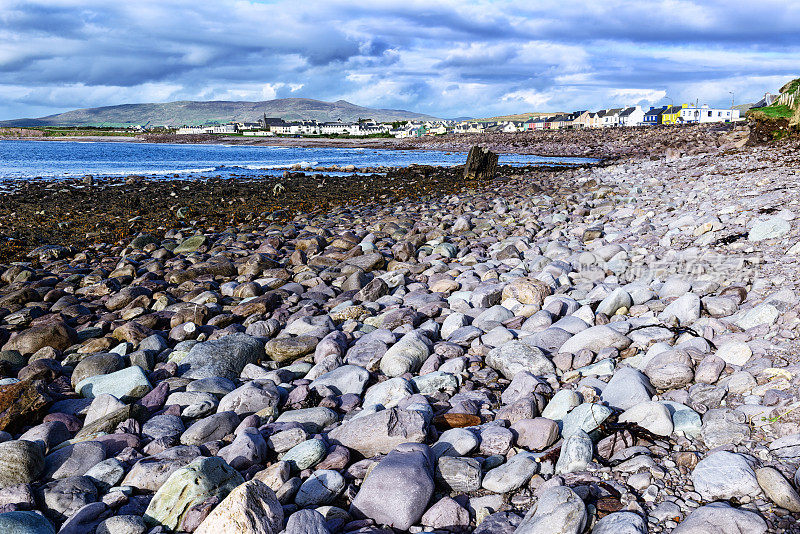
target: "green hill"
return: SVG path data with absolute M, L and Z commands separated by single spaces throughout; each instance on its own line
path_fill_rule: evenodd
M 255 122 L 265 114 L 269 117 L 278 117 L 288 120 L 311 119 L 321 121 L 355 121 L 361 118 L 382 122 L 418 119 L 425 120 L 435 118 L 428 115 L 402 110 L 366 108 L 344 101 L 329 102 L 299 98 L 289 98 L 257 102 L 233 101 L 181 101 L 165 103 L 128 104 L 75 110 L 45 117 L 20 119 L 0 122 L 0 126 L 32 127 L 53 126 L 103 126 L 120 127 L 144 124 L 174 126 L 235 122 Z

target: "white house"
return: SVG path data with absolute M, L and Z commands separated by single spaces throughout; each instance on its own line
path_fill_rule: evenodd
M 357 126 L 350 123 L 345 123 L 339 120 L 335 122 L 330 122 L 322 123 L 319 128 L 322 135 L 341 134 L 349 134 L 354 127 L 354 125 L 357 129 Z
M 603 110 L 602 115 L 599 122 L 599 126 L 604 128 L 617 127 L 619 126 L 620 113 L 624 110 L 621 108 L 613 108 L 611 109 Z
M 177 134 L 232 134 L 237 133 L 238 129 L 236 124 L 230 123 L 231 124 L 199 126 L 184 126 L 176 131 Z
M 721 109 L 711 108 L 705 104 L 699 107 L 692 106 L 681 109 L 679 120 L 685 123 L 700 123 L 723 122 L 731 122 L 740 119 L 740 111 L 736 109 Z
M 638 126 L 642 125 L 644 122 L 644 117 L 645 113 L 641 106 L 637 106 L 625 108 L 619 114 L 619 125 L 627 127 Z

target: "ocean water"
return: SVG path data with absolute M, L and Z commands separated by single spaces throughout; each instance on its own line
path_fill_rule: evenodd
M 467 153 L 414 150 L 395 150 L 356 148 L 322 148 L 219 145 L 155 144 L 122 142 L 43 141 L 0 140 L 0 180 L 61 179 L 92 175 L 97 178 L 118 176 L 139 175 L 162 179 L 212 177 L 234 178 L 278 174 L 297 165 L 309 170 L 319 167 L 354 165 L 358 167 L 396 166 L 402 167 L 414 164 L 446 166 L 463 165 L 466 161 Z M 500 156 L 500 164 L 518 165 L 571 165 L 596 161 L 588 158 L 562 158 L 512 154 Z

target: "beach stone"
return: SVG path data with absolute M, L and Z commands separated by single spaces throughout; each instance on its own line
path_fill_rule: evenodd
M 232 433 L 240 423 L 239 417 L 232 411 L 216 413 L 198 420 L 194 423 L 181 435 L 180 442 L 184 445 L 200 445 L 207 442 L 221 439 L 227 435 Z
M 157 454 L 143 458 L 135 463 L 122 482 L 122 486 L 130 486 L 143 491 L 155 492 L 166 482 L 171 475 L 179 469 L 186 466 L 202 454 L 199 447 L 179 445 L 165 450 Z
M 474 531 L 474 534 L 513 534 L 522 519 L 519 515 L 508 512 L 496 512 L 490 514 L 483 519 Z
M 622 511 L 609 514 L 597 521 L 597 522 L 592 530 L 592 534 L 648 534 L 647 523 L 640 515 L 632 512 Z
M 268 452 L 267 444 L 260 432 L 255 428 L 244 428 L 235 438 L 231 444 L 220 449 L 217 455 L 222 458 L 233 468 L 242 471 L 254 465 L 260 464 L 266 459 Z
M 708 410 L 704 415 L 702 419 L 701 436 L 704 442 L 709 448 L 713 448 L 729 444 L 737 445 L 745 440 L 750 438 L 750 428 L 743 413 L 735 410 L 731 410 L 722 408 Z
M 153 440 L 165 438 L 171 441 L 176 441 L 186 429 L 181 418 L 178 416 L 167 414 L 163 414 L 155 416 L 145 422 L 142 426 L 142 436 Z
M 67 446 L 50 453 L 45 458 L 45 467 L 42 478 L 60 479 L 83 475 L 91 468 L 106 458 L 106 450 L 104 445 L 96 441 L 86 441 Z
M 791 224 L 786 220 L 780 217 L 776 216 L 763 220 L 758 220 L 748 232 L 748 240 L 752 242 L 756 242 L 768 239 L 777 239 L 787 234 L 791 229 Z
M 55 534 L 55 530 L 50 522 L 43 516 L 34 512 L 28 511 L 13 511 L 0 514 L 0 532 L 7 534 Z
M 244 483 L 242 476 L 219 457 L 204 458 L 200 457 L 172 473 L 163 485 L 157 491 L 150 502 L 144 515 L 145 522 L 151 525 L 162 525 L 173 530 L 181 523 L 186 513 L 193 507 L 212 497 L 223 499 L 235 488 Z
M 488 471 L 483 478 L 482 487 L 487 490 L 496 493 L 506 493 L 515 490 L 528 482 L 533 475 L 537 473 L 539 469 L 539 465 L 532 456 L 527 453 L 521 452 L 512 457 L 505 463 Z
M 75 367 L 71 376 L 71 383 L 74 388 L 78 383 L 87 378 L 99 375 L 105 375 L 123 369 L 125 365 L 124 359 L 119 355 L 115 353 L 101 353 L 85 356 Z
M 750 359 L 752 355 L 752 351 L 746 343 L 737 341 L 732 341 L 721 344 L 714 355 L 728 364 L 739 366 L 745 365 Z
M 44 470 L 45 461 L 42 447 L 30 441 L 18 440 L 0 442 L 0 489 L 34 482 Z
M 630 408 L 621 414 L 618 419 L 620 423 L 632 422 L 656 435 L 663 436 L 669 436 L 673 431 L 673 421 L 670 412 L 666 406 L 658 402 L 646 401 L 638 404 Z
M 412 378 L 411 382 L 413 383 L 416 390 L 423 395 L 433 395 L 440 391 L 455 391 L 459 385 L 459 380 L 455 375 L 438 370 Z
M 240 387 L 227 394 L 220 400 L 217 408 L 218 412 L 224 412 L 231 411 L 240 416 L 248 415 L 266 410 L 270 411 L 274 411 L 280 401 L 280 394 L 275 384 L 270 380 L 256 381 L 255 380 L 246 383 Z
M 387 376 L 392 377 L 396 377 L 408 372 L 417 372 L 431 352 L 430 343 L 426 337 L 417 331 L 413 331 L 406 334 L 396 343 L 389 348 L 380 360 L 380 370 Z
M 701 301 L 699 296 L 693 293 L 686 293 L 678 298 L 667 306 L 659 315 L 659 319 L 663 321 L 669 321 L 672 319 L 677 319 L 678 323 L 682 325 L 686 325 L 691 324 L 700 318 L 701 305 Z
M 305 480 L 295 496 L 295 503 L 300 507 L 319 506 L 330 504 L 344 491 L 346 484 L 344 477 L 338 472 L 334 470 L 316 470 L 309 478 Z
M 57 522 L 62 522 L 68 519 L 84 506 L 98 500 L 97 488 L 88 477 L 74 476 L 54 481 L 44 485 L 39 491 L 47 516 Z
M 459 527 L 467 527 L 470 523 L 470 516 L 468 510 L 463 507 L 450 497 L 443 497 L 429 508 L 421 518 L 421 524 L 428 527 L 435 528 L 441 528 L 447 530 L 452 530 Z
M 278 363 L 289 362 L 293 361 L 308 354 L 313 353 L 316 347 L 319 342 L 318 338 L 308 335 L 302 335 L 294 337 L 282 337 L 269 340 L 264 347 L 267 356 Z
M 441 456 L 464 456 L 476 449 L 479 445 L 479 441 L 475 433 L 465 428 L 452 428 L 441 433 L 437 441 L 431 448 L 433 455 L 437 458 Z
M 331 534 L 326 524 L 325 517 L 319 511 L 310 509 L 302 509 L 292 514 L 287 521 L 286 528 L 283 534 Z
M 555 467 L 555 474 L 561 474 L 571 473 L 584 470 L 593 457 L 593 442 L 586 432 L 579 430 L 577 432 L 566 437 L 562 445 L 561 452 Z
M 330 389 L 338 395 L 350 394 L 361 395 L 370 377 L 370 373 L 362 367 L 355 365 L 343 365 L 316 378 L 309 386 L 311 390 L 324 386 Z
M 27 425 L 32 421 L 38 420 L 53 399 L 52 398 L 46 384 L 43 380 L 25 380 L 19 382 L 0 386 L 0 431 L 12 430 L 18 427 Z
M 183 378 L 199 379 L 220 377 L 232 380 L 237 380 L 246 364 L 255 364 L 266 358 L 263 343 L 246 334 L 237 333 L 228 335 L 218 339 L 195 344 L 179 365 L 179 373 Z
M 77 341 L 77 336 L 75 330 L 63 323 L 54 323 L 37 326 L 34 326 L 20 332 L 9 339 L 2 347 L 2 351 L 9 351 L 14 350 L 23 355 L 32 354 L 44 347 L 51 347 L 59 351 L 63 351 Z
M 621 308 L 629 309 L 634 304 L 630 294 L 624 288 L 616 288 L 603 299 L 597 307 L 596 312 L 604 314 L 610 317 L 614 315 Z
M 582 431 L 587 433 L 591 432 L 600 426 L 608 417 L 612 415 L 613 411 L 609 408 L 600 404 L 592 403 L 583 403 L 573 409 L 566 415 L 562 418 L 561 432 L 562 436 L 566 438 L 574 434 Z
M 540 349 L 528 345 L 520 341 L 511 341 L 503 345 L 490 350 L 486 357 L 486 365 L 495 369 L 509 379 L 513 379 L 517 373 L 526 371 L 534 375 L 541 375 L 555 373 L 555 366 L 544 354 Z
M 145 534 L 148 529 L 144 521 L 141 517 L 132 515 L 123 515 L 121 516 L 113 516 L 106 519 L 99 523 L 96 530 L 96 534 Z
M 402 377 L 395 377 L 375 384 L 368 389 L 363 399 L 363 407 L 380 406 L 387 408 L 392 408 L 398 405 L 404 399 L 414 394 L 414 388 L 411 382 Z
M 296 422 L 301 424 L 308 432 L 315 433 L 319 432 L 338 421 L 338 414 L 329 408 L 317 406 L 317 407 L 283 411 L 276 421 L 280 423 Z
M 621 410 L 627 410 L 635 406 L 640 403 L 650 401 L 654 390 L 647 376 L 637 370 L 630 367 L 620 367 L 614 373 L 611 379 L 601 393 L 601 399 L 610 407 Z
M 442 456 L 437 460 L 436 476 L 450 491 L 466 493 L 476 491 L 481 488 L 482 476 L 481 464 L 473 458 L 454 456 Z
M 84 425 L 88 425 L 101 419 L 119 410 L 124 409 L 127 405 L 112 395 L 107 393 L 103 393 L 95 396 L 88 408 L 84 422 Z
M 549 385 L 545 380 L 526 371 L 522 371 L 517 373 L 502 393 L 501 398 L 503 404 L 509 405 L 521 399 L 532 397 L 535 393 L 548 394 L 551 390 Z
M 562 421 L 569 411 L 581 404 L 581 400 L 579 396 L 574 390 L 562 389 L 556 392 L 542 411 L 542 416 L 558 422 Z
M 284 454 L 281 460 L 289 463 L 292 469 L 299 471 L 310 468 L 319 463 L 324 459 L 327 453 L 327 448 L 324 442 L 318 439 L 310 439 L 298 444 Z
M 653 386 L 662 390 L 680 388 L 690 385 L 694 377 L 691 358 L 685 351 L 679 350 L 668 350 L 655 355 L 647 364 L 644 371 Z
M 628 337 L 605 325 L 600 325 L 588 328 L 572 336 L 568 341 L 561 346 L 558 352 L 576 354 L 582 350 L 587 349 L 596 353 L 603 349 L 613 347 L 621 351 L 631 345 L 631 341 Z
M 776 307 L 771 304 L 760 304 L 748 311 L 736 322 L 736 325 L 745 330 L 762 325 L 771 325 L 775 323 L 780 315 L 780 313 Z
M 587 522 L 586 508 L 580 497 L 570 488 L 563 486 L 556 486 L 543 491 L 536 502 L 529 510 L 517 528 L 514 534 L 581 534 Z
M 234 532 L 244 534 L 277 534 L 283 530 L 284 511 L 274 491 L 259 480 L 250 480 L 231 490 L 229 494 L 213 510 L 199 526 L 194 534 L 220 534 L 228 532 Z
M 760 494 L 760 487 L 753 469 L 742 455 L 725 451 L 719 451 L 710 454 L 698 463 L 692 473 L 692 479 L 695 489 L 705 500 L 712 501 L 719 499 L 723 500 Z
M 116 486 L 125 475 L 126 470 L 126 466 L 116 458 L 109 458 L 96 464 L 86 472 L 84 476 L 90 478 L 97 488 L 103 492 L 107 492 L 111 487 Z
M 697 508 L 691 513 L 673 530 L 671 534 L 727 534 L 731 533 L 752 534 L 765 534 L 767 530 L 767 524 L 761 516 L 751 511 L 735 508 L 724 502 L 715 502 Z
M 420 520 L 434 491 L 433 468 L 431 451 L 425 444 L 405 443 L 399 445 L 377 464 L 365 480 L 352 502 L 351 512 L 373 519 L 379 524 L 384 524 L 400 530 L 407 530 Z
M 330 431 L 327 438 L 332 442 L 357 451 L 366 457 L 371 457 L 377 454 L 386 454 L 402 443 L 414 442 L 421 443 L 425 441 L 428 426 L 425 416 L 419 412 L 410 410 L 403 410 L 395 407 L 348 421 Z
M 92 376 L 83 380 L 76 385 L 75 391 L 86 398 L 94 398 L 102 394 L 109 394 L 124 402 L 129 402 L 140 399 L 153 389 L 143 370 L 137 366 L 133 366 L 109 374 Z
M 792 486 L 777 469 L 770 467 L 762 467 L 755 471 L 757 481 L 764 492 L 775 504 L 792 512 L 796 513 L 800 513 L 800 497 Z
M 522 419 L 512 424 L 510 428 L 515 435 L 516 442 L 517 446 L 536 451 L 543 450 L 555 443 L 559 436 L 559 429 L 557 423 L 547 418 L 540 417 L 531 419 Z
M 209 393 L 215 395 L 224 396 L 235 390 L 237 386 L 232 380 L 222 377 L 209 377 L 211 378 L 200 379 L 190 382 L 186 387 L 186 392 L 192 392 Z

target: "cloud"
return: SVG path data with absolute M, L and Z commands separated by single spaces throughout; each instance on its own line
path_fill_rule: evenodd
M 51 114 L 78 107 L 180 99 L 235 99 L 258 100 L 291 96 L 331 100 L 346 99 L 362 105 L 411 109 L 440 116 L 486 116 L 526 111 L 590 109 L 633 103 L 656 104 L 666 99 L 727 104 L 733 90 L 737 102 L 752 101 L 798 74 L 800 3 L 781 0 L 762 0 L 757 9 L 743 0 L 475 0 L 275 0 L 271 2 L 162 0 L 110 3 L 105 0 L 0 0 L 0 119 Z

